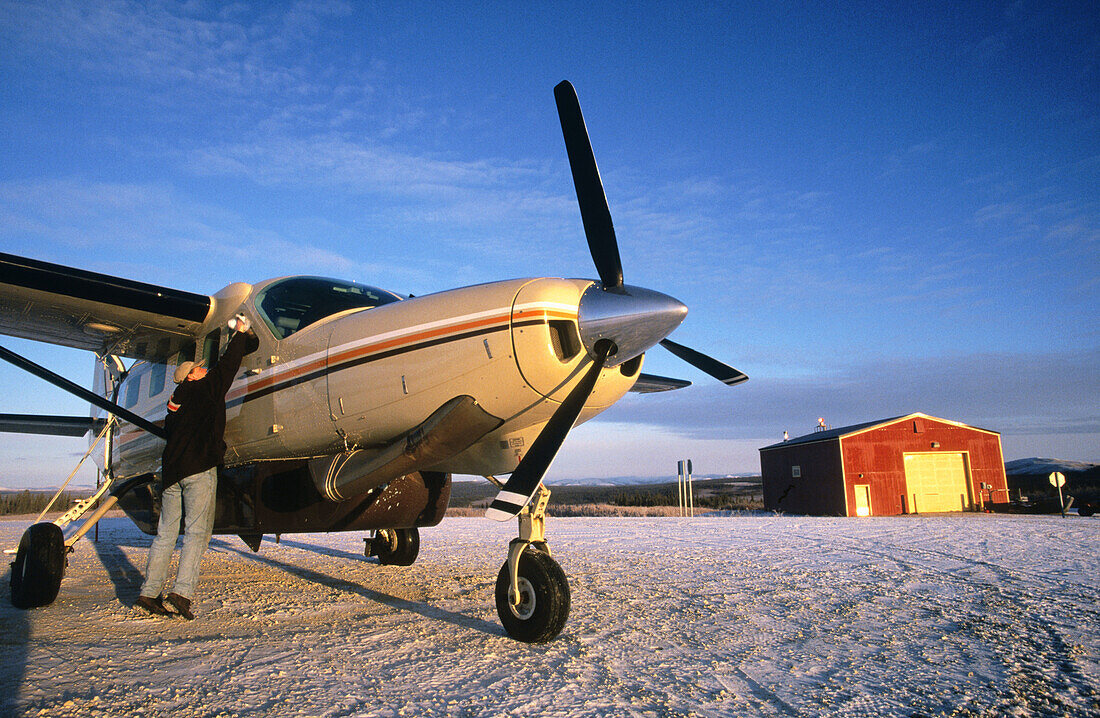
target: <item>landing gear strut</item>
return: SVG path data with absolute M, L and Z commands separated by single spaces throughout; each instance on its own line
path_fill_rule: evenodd
M 501 568 L 496 581 L 495 594 L 498 615 L 509 635 L 519 641 L 534 643 L 549 641 L 558 635 L 564 626 L 570 609 L 570 592 L 565 573 L 551 556 L 545 537 L 546 508 L 551 492 L 541 484 L 533 505 L 526 506 L 518 516 L 520 537 L 510 542 L 508 560 Z

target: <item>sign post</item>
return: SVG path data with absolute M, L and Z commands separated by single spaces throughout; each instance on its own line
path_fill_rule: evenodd
M 693 492 L 691 483 L 692 479 L 692 464 L 690 459 L 678 461 L 678 491 L 679 515 L 691 517 L 694 515 L 693 506 Z
M 1054 472 L 1049 475 L 1049 480 L 1052 485 L 1058 488 L 1059 499 L 1062 517 L 1065 518 L 1065 505 L 1063 495 L 1062 488 L 1065 483 L 1065 476 L 1060 472 Z
M 686 481 L 689 511 L 689 516 L 694 517 L 693 493 L 692 478 L 693 469 L 691 459 L 686 459 Z
M 678 501 L 679 515 L 684 517 L 684 508 L 685 500 L 684 498 L 685 470 L 684 460 L 678 460 Z

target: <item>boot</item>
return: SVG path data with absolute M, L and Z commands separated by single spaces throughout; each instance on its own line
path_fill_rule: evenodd
M 170 616 L 171 612 L 165 607 L 160 596 L 154 598 L 145 596 L 139 596 L 134 605 L 152 614 L 162 616 Z
M 190 600 L 171 591 L 166 597 L 168 602 L 175 607 L 181 616 L 188 620 L 194 620 L 194 615 L 190 609 L 191 604 Z

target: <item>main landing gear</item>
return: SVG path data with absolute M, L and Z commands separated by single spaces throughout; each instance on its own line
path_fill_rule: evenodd
M 526 506 L 518 515 L 520 537 L 510 542 L 508 560 L 501 568 L 496 581 L 495 590 L 496 606 L 501 621 L 510 636 L 517 640 L 530 643 L 546 642 L 557 636 L 565 625 L 570 610 L 570 592 L 565 573 L 551 556 L 545 537 L 546 508 L 551 492 L 541 484 L 533 504 Z
M 66 546 L 62 529 L 54 523 L 43 522 L 35 524 L 28 528 L 20 540 L 15 560 L 11 566 L 11 600 L 14 607 L 26 609 L 49 605 L 57 598 L 67 561 L 68 546 Z
M 414 527 L 399 529 L 384 529 L 376 531 L 371 539 L 366 539 L 366 556 L 378 556 L 380 564 L 387 565 L 409 566 L 414 563 L 418 555 L 420 543 L 418 529 Z
M 12 605 L 23 610 L 49 605 L 56 599 L 72 547 L 81 538 L 117 503 L 118 498 L 130 490 L 149 481 L 146 477 L 138 477 L 124 483 L 104 499 L 114 482 L 109 478 L 93 496 L 80 501 L 54 522 L 35 523 L 26 530 L 21 538 L 11 570 L 10 584 Z M 66 539 L 64 531 L 72 522 L 90 513 L 79 528 Z

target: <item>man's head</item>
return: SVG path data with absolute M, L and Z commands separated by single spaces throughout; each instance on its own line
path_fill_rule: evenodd
M 201 362 L 185 361 L 177 366 L 173 376 L 175 383 L 179 384 L 185 381 L 193 381 L 202 379 L 206 376 L 207 370 Z

